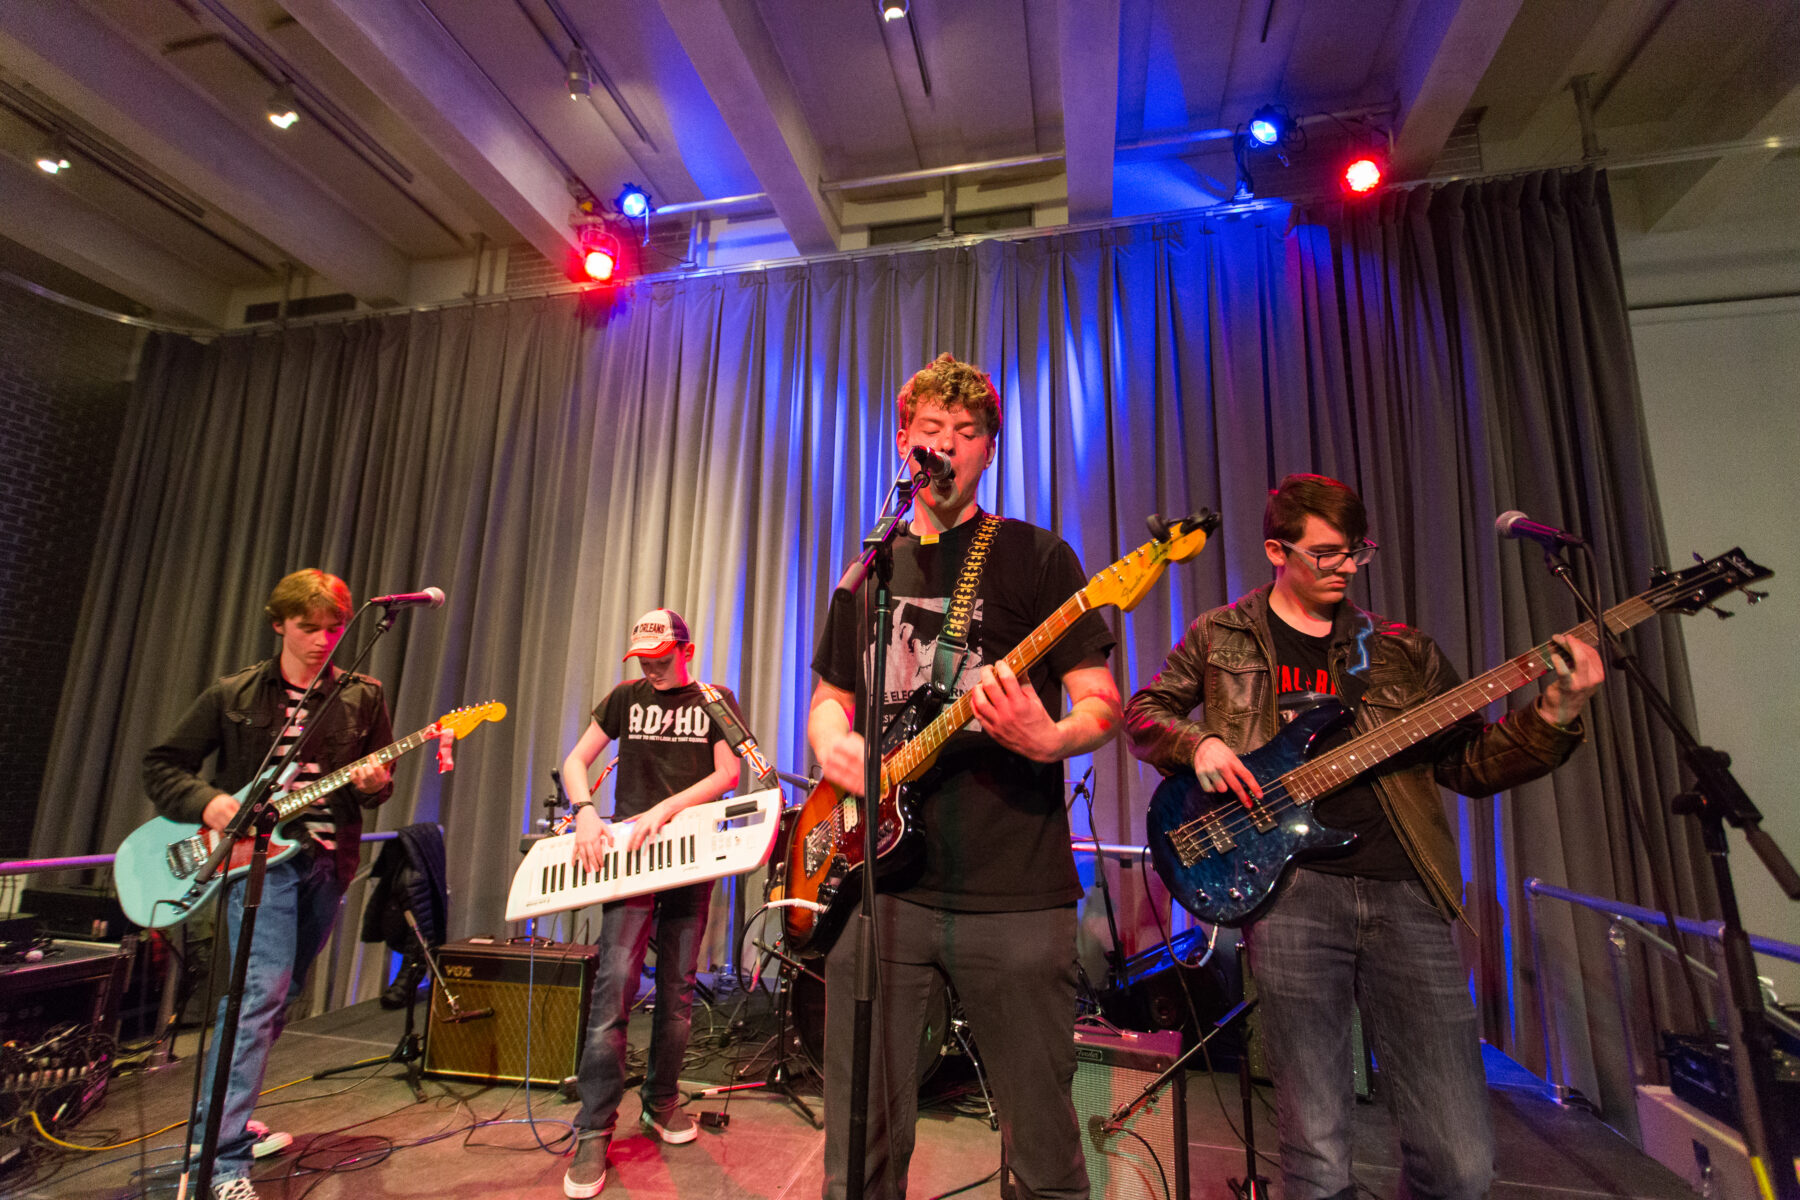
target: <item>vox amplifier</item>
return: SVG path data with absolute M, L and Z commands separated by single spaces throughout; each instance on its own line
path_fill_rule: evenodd
M 427 1023 L 423 1067 L 424 1074 L 496 1082 L 528 1081 L 554 1085 L 577 1072 L 586 1032 L 587 1018 L 597 969 L 598 951 L 593 945 L 493 943 L 478 939 L 444 944 L 437 952 L 440 968 L 463 1013 L 491 1010 L 491 1015 L 456 1021 L 441 988 L 434 979 Z

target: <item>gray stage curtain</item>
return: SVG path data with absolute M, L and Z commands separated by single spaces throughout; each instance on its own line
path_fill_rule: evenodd
M 1530 552 L 1494 542 L 1492 517 L 1510 506 L 1595 535 L 1609 598 L 1640 590 L 1661 546 L 1603 182 L 1588 174 L 1390 195 L 1378 208 L 1174 220 L 634 286 L 621 291 L 439 310 L 195 341 L 160 335 L 149 346 L 119 458 L 61 711 L 35 849 L 41 854 L 108 850 L 151 811 L 137 788 L 138 757 L 209 678 L 272 650 L 258 608 L 275 578 L 304 564 L 339 572 L 360 595 L 437 584 L 450 594 L 444 610 L 407 613 L 372 658 L 403 732 L 463 703 L 502 699 L 511 715 L 460 744 L 461 769 L 442 780 L 420 754 L 404 764 L 379 828 L 437 819 L 447 828 L 453 934 L 498 933 L 517 843 L 596 699 L 619 678 L 630 621 L 658 604 L 682 610 L 699 641 L 698 673 L 736 688 L 752 726 L 783 767 L 802 772 L 810 654 L 826 598 L 897 467 L 892 398 L 909 373 L 946 348 L 993 371 L 1006 423 L 983 500 L 998 511 L 1058 529 L 1093 571 L 1145 541 L 1144 516 L 1213 506 L 1226 516 L 1219 538 L 1122 619 L 1114 664 L 1125 692 L 1153 674 L 1190 617 L 1268 579 L 1259 523 L 1267 488 L 1289 470 L 1322 470 L 1363 490 L 1383 549 L 1360 600 L 1433 631 L 1465 672 L 1480 670 L 1576 620 Z M 1535 1066 L 1543 1064 L 1518 900 L 1527 874 L 1645 903 L 1645 850 L 1621 820 L 1622 804 L 1672 791 L 1675 769 L 1623 689 L 1614 687 L 1594 745 L 1558 776 L 1498 801 L 1453 801 L 1483 938 L 1473 954 L 1486 1034 Z M 1612 1111 L 1629 1104 L 1601 941 L 1564 921 L 1554 968 L 1567 1071 Z M 1101 837 L 1137 843 L 1153 777 L 1114 745 L 1098 754 Z M 1681 646 L 1648 626 L 1639 640 L 1652 669 L 1685 696 Z M 1684 902 L 1695 889 L 1687 844 L 1652 818 L 1657 861 L 1674 857 Z M 1153 926 L 1140 884 L 1114 874 L 1132 937 Z

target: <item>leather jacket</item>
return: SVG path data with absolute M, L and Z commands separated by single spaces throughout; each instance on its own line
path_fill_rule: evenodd
M 200 824 L 206 804 L 219 792 L 234 794 L 247 784 L 277 735 L 286 703 L 276 659 L 269 659 L 216 681 L 201 693 L 180 719 L 171 735 L 145 753 L 141 775 L 146 792 L 161 815 L 180 822 Z M 394 740 L 380 682 L 359 673 L 347 684 L 342 697 L 320 715 L 307 754 L 328 774 L 384 747 Z M 377 793 L 365 795 L 348 783 L 325 799 L 336 827 L 336 871 L 346 887 L 357 868 L 363 808 L 375 808 L 392 794 L 392 780 Z M 211 783 L 197 773 L 212 753 L 218 752 Z M 300 829 L 296 823 L 284 831 L 290 838 Z
M 1270 584 L 1199 616 L 1169 654 L 1161 673 L 1134 694 L 1124 710 L 1131 752 L 1166 774 L 1191 768 L 1196 750 L 1207 736 L 1219 736 L 1235 753 L 1244 754 L 1268 742 L 1279 729 L 1278 699 L 1271 682 Z M 1457 849 L 1436 784 L 1471 797 L 1486 796 L 1542 776 L 1565 761 L 1582 740 L 1582 724 L 1559 729 L 1528 704 L 1489 724 L 1474 715 L 1391 759 L 1372 778 L 1375 793 L 1414 866 L 1446 918 L 1462 918 L 1463 885 Z M 1459 676 L 1430 636 L 1344 601 L 1338 607 L 1328 649 L 1330 677 L 1342 695 L 1347 674 L 1364 681 L 1365 691 L 1354 715 L 1358 733 L 1396 718 L 1409 709 L 1460 684 Z

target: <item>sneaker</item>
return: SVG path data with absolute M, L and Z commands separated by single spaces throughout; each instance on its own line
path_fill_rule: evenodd
M 564 1195 L 571 1200 L 586 1200 L 599 1194 L 604 1186 L 606 1178 L 606 1160 L 611 1138 L 611 1133 L 585 1132 L 579 1135 L 571 1164 L 566 1172 L 563 1184 Z
M 259 1200 L 258 1194 L 254 1186 L 247 1177 L 236 1176 L 215 1180 L 212 1186 L 212 1200 Z
M 252 1147 L 252 1158 L 260 1159 L 280 1153 L 293 1144 L 294 1138 L 290 1133 L 283 1131 L 271 1131 L 268 1125 L 256 1119 L 250 1119 L 246 1125 L 247 1131 L 256 1139 Z M 202 1148 L 202 1143 L 191 1143 L 192 1154 L 198 1155 Z
M 668 1144 L 682 1144 L 694 1141 L 698 1135 L 697 1126 L 683 1109 L 678 1106 L 665 1112 L 653 1112 L 647 1109 L 643 1111 L 641 1119 L 647 1130 Z

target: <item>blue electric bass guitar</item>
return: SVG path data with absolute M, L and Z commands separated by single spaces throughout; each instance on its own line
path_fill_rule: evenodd
M 242 838 L 233 846 L 227 867 L 196 888 L 193 879 L 217 846 L 219 834 L 211 829 L 158 816 L 133 831 L 117 849 L 114 866 L 115 882 L 125 916 L 145 928 L 166 928 L 180 923 L 202 905 L 225 879 L 236 877 L 249 869 L 253 838 Z M 277 827 L 270 839 L 268 858 L 270 866 L 290 856 L 303 843 L 283 837 L 281 828 L 311 805 L 349 781 L 351 768 L 362 762 L 386 764 L 437 738 L 448 728 L 459 740 L 483 722 L 503 720 L 507 707 L 498 701 L 454 710 L 440 720 L 352 764 L 324 776 L 299 789 L 276 797 Z M 258 779 L 235 794 L 240 803 L 254 790 Z
M 1318 823 L 1311 805 L 1406 749 L 1464 719 L 1550 671 L 1552 643 L 1547 642 L 1325 752 L 1321 746 L 1353 722 L 1353 712 L 1330 700 L 1296 717 L 1269 742 L 1241 758 L 1264 792 L 1250 809 L 1232 793 L 1204 792 L 1190 769 L 1171 775 L 1156 789 L 1147 815 L 1153 865 L 1175 899 L 1204 922 L 1232 926 L 1244 925 L 1259 912 L 1289 864 L 1297 858 L 1349 846 L 1355 836 Z M 1620 633 L 1661 612 L 1692 614 L 1735 589 L 1743 589 L 1753 604 L 1765 595 L 1746 587 L 1773 574 L 1736 549 L 1676 574 L 1660 573 L 1653 588 L 1606 611 L 1607 628 Z M 1596 645 L 1597 629 L 1591 620 L 1569 631 L 1569 636 Z

